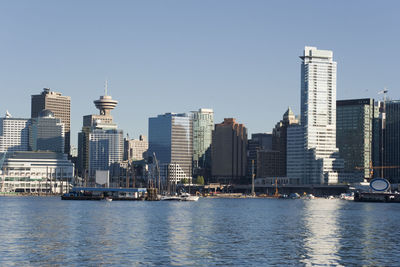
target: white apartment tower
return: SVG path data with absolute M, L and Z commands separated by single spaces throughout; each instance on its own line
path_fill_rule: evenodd
M 21 151 L 29 151 L 29 126 L 31 122 L 31 119 L 13 118 L 7 110 L 5 117 L 0 119 L 0 153 L 8 152 Z
M 303 183 L 310 184 L 333 184 L 338 182 L 338 170 L 343 168 L 343 162 L 338 155 L 338 150 L 336 146 L 336 75 L 337 64 L 333 59 L 333 52 L 328 50 L 319 50 L 315 47 L 309 47 L 305 46 L 304 55 L 300 57 L 302 59 L 301 72 L 301 124 L 304 129 L 304 135 L 305 161 L 304 168 Z

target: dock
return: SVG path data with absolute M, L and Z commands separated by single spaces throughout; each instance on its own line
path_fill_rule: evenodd
M 110 197 L 113 201 L 133 201 L 144 200 L 147 192 L 147 188 L 116 188 L 94 187 L 73 187 L 70 192 L 63 195 L 61 197 L 62 200 L 103 200 Z
M 354 196 L 354 201 L 357 202 L 373 202 L 392 203 L 400 203 L 400 194 L 396 193 L 378 192 L 356 192 Z

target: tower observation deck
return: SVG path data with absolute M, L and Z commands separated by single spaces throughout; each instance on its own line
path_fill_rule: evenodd
M 100 115 L 110 115 L 111 110 L 112 110 L 117 106 L 118 102 L 119 101 L 113 100 L 111 96 L 107 95 L 107 83 L 106 81 L 105 90 L 105 94 L 104 96 L 100 96 L 100 99 L 94 101 L 96 108 L 100 110 Z

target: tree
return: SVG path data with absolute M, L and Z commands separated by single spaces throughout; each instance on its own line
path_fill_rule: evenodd
M 188 179 L 186 178 L 182 178 L 184 179 L 181 179 L 180 183 L 183 184 L 187 184 L 188 183 Z
M 200 185 L 204 185 L 204 177 L 202 176 L 198 176 L 196 180 L 196 183 Z

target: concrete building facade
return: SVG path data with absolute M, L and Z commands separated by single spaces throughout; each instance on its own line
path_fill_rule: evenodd
M 276 124 L 273 130 L 272 135 L 272 151 L 278 151 L 277 158 L 277 162 L 275 166 L 276 171 L 269 173 L 275 173 L 275 176 L 280 177 L 286 177 L 287 175 L 286 171 L 287 167 L 286 168 L 287 160 L 287 128 L 291 125 L 298 124 L 298 120 L 294 114 L 290 107 L 289 107 L 283 115 L 282 120 Z
M 242 124 L 237 123 L 235 119 L 231 118 L 225 118 L 223 122 L 219 124 L 216 124 L 213 132 L 212 149 L 212 177 L 214 181 L 228 184 L 243 183 L 248 183 L 245 179 L 246 175 L 247 161 L 247 128 Z
M 48 88 L 44 88 L 41 94 L 31 96 L 31 118 L 37 118 L 40 112 L 45 109 L 49 110 L 54 113 L 55 117 L 60 119 L 64 125 L 65 139 L 64 149 L 64 153 L 70 154 L 70 114 L 71 98 L 68 96 L 64 96 L 60 93 L 52 91 Z
M 18 118 L 13 118 L 10 113 L 9 114 L 7 110 L 5 117 L 0 119 L 0 153 L 8 152 L 8 153 L 16 151 L 29 151 L 29 128 L 31 121 L 30 119 Z
M 50 151 L 58 153 L 64 153 L 65 149 L 65 135 L 64 125 L 61 121 L 61 119 L 55 117 L 54 113 L 49 110 L 42 110 L 39 114 L 37 118 L 32 118 L 32 122 L 29 128 L 29 138 L 30 150 L 35 151 Z
M 259 174 L 258 162 L 259 162 L 258 152 L 263 151 L 268 151 L 272 150 L 272 134 L 270 133 L 255 133 L 254 135 L 253 133 L 251 139 L 248 140 L 247 149 L 247 175 L 250 180 L 254 170 L 254 174 L 257 178 Z M 263 163 L 259 166 L 264 165 Z
M 315 47 L 309 47 L 305 46 L 304 53 L 300 58 L 302 59 L 301 70 L 301 124 L 304 128 L 305 157 L 305 174 L 302 181 L 307 184 L 333 184 L 338 183 L 339 179 L 338 171 L 343 168 L 343 161 L 339 157 L 339 151 L 336 145 L 336 68 L 337 64 L 333 59 L 333 52 L 326 50 L 319 50 Z
M 132 161 L 137 161 L 145 159 L 147 159 L 147 152 L 149 144 L 146 137 L 140 134 L 139 139 L 133 139 L 125 138 L 124 143 L 124 160 Z

